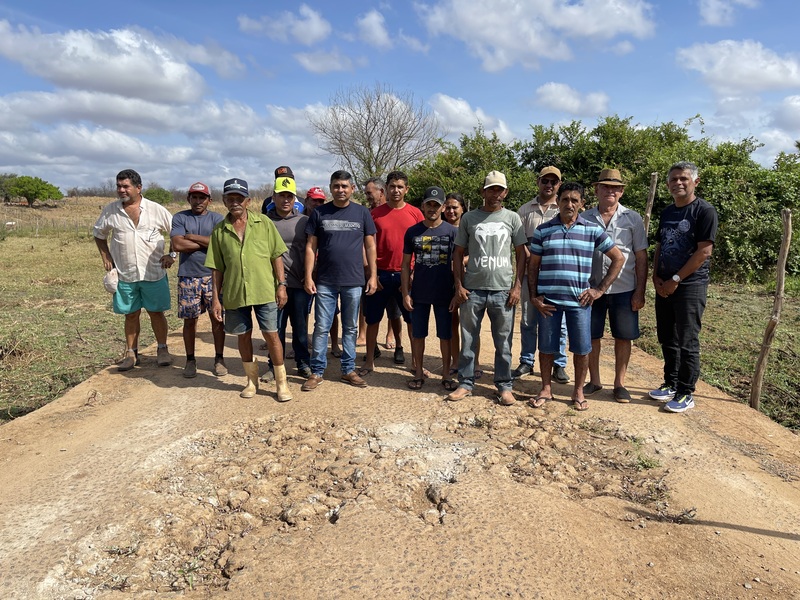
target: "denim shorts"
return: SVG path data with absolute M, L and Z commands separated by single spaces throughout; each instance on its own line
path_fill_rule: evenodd
M 605 294 L 593 302 L 591 313 L 591 339 L 601 339 L 604 333 L 606 314 L 608 314 L 612 338 L 623 340 L 634 340 L 640 338 L 638 311 L 632 311 L 631 302 L 634 291 L 612 294 Z
M 182 319 L 196 319 L 206 311 L 211 309 L 213 294 L 211 276 L 209 275 L 204 277 L 178 277 L 178 317 Z
M 131 314 L 143 308 L 149 312 L 163 312 L 170 309 L 171 305 L 170 290 L 167 275 L 156 281 L 123 282 L 119 281 L 117 289 L 113 296 L 113 309 L 116 314 Z
M 276 301 L 264 304 L 249 306 L 225 310 L 224 327 L 226 333 L 234 335 L 241 335 L 252 330 L 253 323 L 252 318 L 252 312 L 255 311 L 257 323 L 261 331 L 271 333 L 278 331 L 278 322 L 277 317 L 278 311 Z
M 591 306 L 577 308 L 569 307 L 568 308 L 558 307 L 551 316 L 545 317 L 539 312 L 539 329 L 538 333 L 539 351 L 545 354 L 558 354 L 560 345 L 562 317 L 566 320 L 568 334 L 569 352 L 578 355 L 588 355 L 591 351 Z
M 449 310 L 449 304 L 442 305 L 418 303 L 415 302 L 411 315 L 412 334 L 415 339 L 427 338 L 430 313 L 432 307 L 436 326 L 436 337 L 442 340 L 450 340 L 452 337 L 452 327 L 453 321 L 452 314 Z

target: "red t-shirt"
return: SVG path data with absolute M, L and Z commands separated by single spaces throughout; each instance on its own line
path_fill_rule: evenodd
M 377 231 L 376 236 L 377 269 L 392 272 L 401 272 L 404 243 L 404 236 L 408 228 L 424 220 L 422 213 L 418 208 L 406 203 L 402 208 L 394 209 L 386 203 L 370 211 Z

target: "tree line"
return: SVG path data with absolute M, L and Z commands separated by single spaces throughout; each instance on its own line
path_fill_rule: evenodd
M 618 168 L 627 183 L 622 203 L 644 215 L 652 172 L 660 174 L 650 234 L 654 234 L 660 210 L 672 202 L 664 181 L 669 166 L 680 160 L 690 160 L 700 166 L 700 183 L 696 192 L 718 209 L 720 225 L 714 252 L 715 272 L 750 281 L 773 275 L 782 236 L 781 208 L 796 208 L 800 196 L 800 153 L 781 153 L 769 169 L 752 160 L 752 153 L 761 145 L 753 138 L 716 144 L 708 137 L 692 138 L 688 131 L 694 119 L 680 125 L 671 122 L 645 127 L 635 124 L 631 117 L 608 116 L 591 129 L 578 120 L 564 125 L 531 125 L 531 139 L 502 143 L 494 133 L 488 134 L 480 127 L 468 135 L 462 135 L 457 143 L 441 142 L 441 151 L 408 168 L 414 194 L 419 196 L 428 185 L 441 185 L 447 192 L 460 191 L 473 207 L 480 204 L 479 187 L 486 172 L 496 168 L 507 174 L 510 192 L 505 205 L 513 210 L 537 195 L 536 174 L 545 165 L 559 166 L 565 180 L 577 181 L 587 186 L 589 207 L 594 200 L 591 185 L 602 168 Z M 800 244 L 795 234 L 787 270 L 790 274 L 800 274 Z

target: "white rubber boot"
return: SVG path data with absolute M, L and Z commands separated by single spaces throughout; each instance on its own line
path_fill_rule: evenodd
M 245 398 L 251 398 L 255 396 L 257 392 L 259 383 L 259 370 L 257 360 L 256 362 L 255 356 L 253 362 L 242 362 L 245 373 L 248 379 L 248 382 L 246 386 L 240 394 L 240 397 Z
M 274 372 L 277 389 L 277 400 L 280 402 L 285 402 L 291 400 L 292 396 L 288 385 L 285 365 L 274 365 Z

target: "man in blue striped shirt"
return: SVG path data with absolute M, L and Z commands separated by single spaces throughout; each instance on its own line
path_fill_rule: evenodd
M 574 409 L 581 411 L 589 408 L 583 394 L 583 387 L 588 369 L 588 357 L 591 351 L 591 304 L 604 293 L 619 274 L 624 262 L 624 256 L 600 226 L 582 218 L 580 214 L 585 198 L 583 185 L 570 182 L 560 186 L 557 200 L 559 215 L 536 228 L 530 247 L 531 256 L 528 267 L 528 282 L 531 301 L 540 313 L 539 337 L 540 368 L 542 379 L 542 388 L 537 398 L 530 402 L 534 408 L 539 408 L 552 398 L 551 384 L 554 355 L 558 351 L 562 316 L 566 319 L 570 351 L 573 355 L 575 377 L 572 398 Z M 606 274 L 595 288 L 589 285 L 594 251 L 603 252 L 611 261 Z

